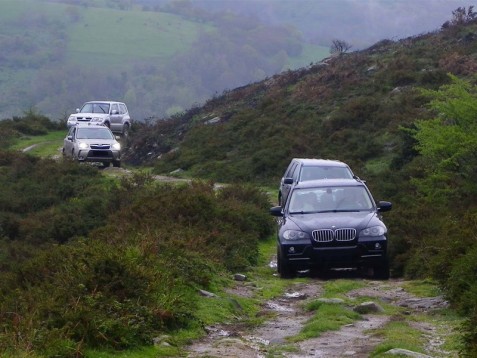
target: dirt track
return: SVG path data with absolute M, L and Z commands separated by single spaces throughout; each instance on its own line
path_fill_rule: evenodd
M 338 274 L 338 276 L 329 278 L 312 278 L 306 283 L 294 283 L 290 281 L 291 286 L 283 296 L 262 303 L 262 315 L 273 317 L 257 328 L 249 328 L 241 324 L 234 324 L 211 327 L 207 327 L 208 336 L 188 347 L 188 357 L 219 357 L 223 358 L 242 357 L 284 357 L 288 358 L 311 357 L 369 357 L 371 352 L 384 338 L 373 330 L 384 327 L 395 317 L 384 312 L 362 314 L 360 320 L 342 327 L 337 331 L 329 331 L 318 337 L 294 343 L 286 339 L 297 334 L 312 314 L 302 309 L 305 302 L 319 298 L 323 291 L 323 285 L 326 281 L 339 278 L 362 280 L 364 287 L 347 293 L 345 300 L 337 300 L 337 304 L 342 304 L 353 310 L 353 301 L 363 301 L 363 297 L 380 305 L 390 305 L 400 307 L 400 319 L 409 320 L 408 324 L 421 332 L 425 342 L 425 354 L 414 352 L 413 357 L 458 357 L 457 352 L 444 351 L 442 347 L 446 330 L 442 327 L 412 319 L 415 314 L 432 314 L 438 310 L 446 307 L 446 303 L 441 297 L 423 298 L 414 296 L 404 290 L 405 281 L 393 279 L 386 281 L 373 281 L 351 276 Z M 236 295 L 251 296 L 251 285 L 238 282 L 236 287 L 230 292 Z M 411 353 L 401 351 L 401 357 Z

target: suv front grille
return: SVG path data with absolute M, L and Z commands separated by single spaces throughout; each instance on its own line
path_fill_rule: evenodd
M 351 241 L 355 239 L 356 235 L 356 230 L 352 228 L 344 228 L 340 229 L 332 230 L 330 229 L 316 230 L 312 232 L 313 240 L 319 243 L 324 243 L 333 241 L 333 240 L 341 242 Z
M 96 150 L 106 150 L 110 149 L 110 144 L 91 144 L 90 147 L 91 149 Z

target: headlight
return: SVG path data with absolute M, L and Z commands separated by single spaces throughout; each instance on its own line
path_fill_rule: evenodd
M 101 118 L 97 117 L 93 117 L 92 120 L 92 122 L 96 122 L 101 121 Z
M 68 119 L 68 121 L 75 121 L 76 119 L 74 116 L 70 116 Z
M 120 143 L 117 142 L 113 144 L 112 147 L 114 150 L 118 150 L 118 152 L 121 148 Z
M 302 231 L 292 230 L 286 230 L 283 234 L 283 238 L 286 240 L 297 240 L 310 239 L 310 237 L 308 233 Z
M 373 226 L 375 227 L 371 227 L 364 229 L 360 232 L 360 236 L 370 236 L 372 237 L 377 236 L 381 236 L 385 234 L 385 228 L 381 226 Z
M 83 142 L 80 142 L 78 145 L 79 149 L 87 149 L 89 147 L 87 143 Z

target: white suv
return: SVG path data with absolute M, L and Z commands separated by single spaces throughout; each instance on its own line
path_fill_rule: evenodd
M 112 163 L 114 167 L 120 167 L 121 159 L 121 146 L 117 139 L 113 134 L 110 129 L 103 125 L 95 125 L 91 123 L 80 124 L 70 127 L 68 134 L 64 139 L 64 143 L 62 151 L 65 157 L 70 157 L 81 162 L 98 162 L 103 164 L 106 168 Z
M 131 125 L 131 121 L 127 107 L 124 103 L 112 101 L 91 101 L 84 104 L 81 109 L 77 109 L 75 114 L 70 115 L 67 121 L 67 126 L 69 128 L 79 123 L 87 123 L 102 124 L 110 128 L 112 132 L 121 134 L 127 136 Z

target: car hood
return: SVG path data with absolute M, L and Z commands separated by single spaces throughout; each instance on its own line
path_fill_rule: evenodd
M 89 117 L 104 118 L 109 117 L 109 114 L 107 113 L 75 113 L 70 115 L 73 116 L 77 118 L 80 117 Z
M 361 212 L 334 212 L 305 214 L 295 214 L 288 216 L 287 221 L 294 223 L 300 230 L 308 232 L 319 229 L 328 229 L 333 227 L 338 228 L 353 228 L 360 230 L 372 225 L 384 225 L 375 212 L 363 211 Z M 374 223 L 371 221 L 377 221 Z
M 112 145 L 117 142 L 116 140 L 112 139 L 78 139 L 79 142 L 83 142 L 89 144 L 108 144 Z

